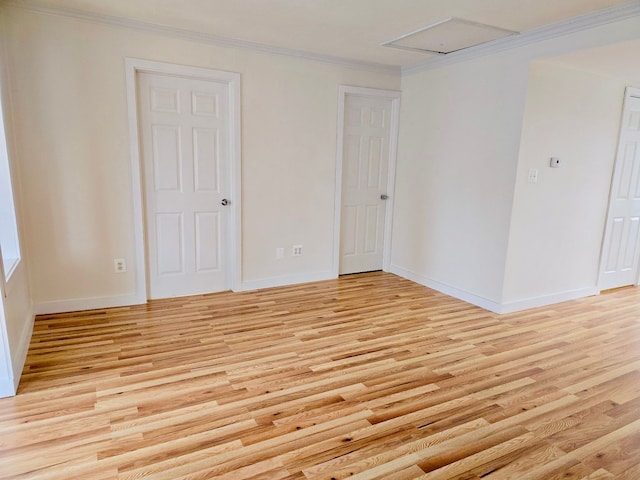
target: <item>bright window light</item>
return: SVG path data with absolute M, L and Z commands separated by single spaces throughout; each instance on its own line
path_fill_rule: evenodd
M 20 259 L 20 251 L 16 218 L 10 171 L 3 116 L 2 115 L 2 108 L 0 108 L 0 248 L 2 252 L 2 260 L 6 279 L 8 279 L 17 266 Z

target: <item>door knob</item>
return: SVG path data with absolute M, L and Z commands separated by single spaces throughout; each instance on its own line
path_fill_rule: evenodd
M 223 200 L 222 198 L 221 204 L 222 206 L 226 206 L 230 204 L 230 201 L 228 199 L 224 198 Z
M 390 197 L 386 194 L 381 194 L 380 197 L 381 200 L 386 200 Z

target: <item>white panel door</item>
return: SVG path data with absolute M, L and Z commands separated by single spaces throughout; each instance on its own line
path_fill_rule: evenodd
M 629 88 L 625 99 L 620 138 L 613 176 L 609 210 L 605 229 L 598 287 L 602 290 L 635 284 L 638 280 L 638 271 L 640 256 L 640 89 Z
M 340 257 L 339 274 L 345 274 L 378 270 L 382 270 L 383 258 L 387 192 L 389 169 L 392 104 L 392 99 L 357 95 L 346 95 L 344 113 L 342 194 Z
M 229 211 L 227 196 L 230 190 L 229 127 L 229 97 L 227 84 L 210 81 L 160 74 L 138 73 L 140 133 L 143 163 L 145 210 L 145 221 L 149 298 L 163 298 L 221 291 L 229 288 L 226 264 Z

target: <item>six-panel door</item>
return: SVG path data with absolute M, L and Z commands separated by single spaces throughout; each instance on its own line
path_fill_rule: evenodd
M 344 274 L 377 270 L 381 270 L 383 265 L 384 237 L 386 214 L 386 192 L 388 181 L 392 107 L 392 100 L 370 96 L 346 95 L 343 144 L 343 170 L 340 260 L 339 273 Z
M 619 146 L 614 171 L 609 209 L 605 230 L 600 271 L 599 286 L 600 290 L 635 284 L 638 280 L 638 272 L 640 256 L 640 89 L 629 89 L 623 113 Z
M 226 248 L 229 217 L 229 207 L 222 204 L 230 189 L 229 132 L 229 101 L 228 86 L 224 83 L 160 74 L 140 73 L 138 77 L 139 111 L 144 180 L 145 220 L 149 298 L 162 298 L 220 291 L 229 289 L 226 268 Z

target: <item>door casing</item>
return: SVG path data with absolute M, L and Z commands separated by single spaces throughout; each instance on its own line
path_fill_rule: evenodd
M 336 163 L 336 175 L 334 213 L 334 231 L 332 276 L 339 277 L 339 271 L 341 236 L 343 161 L 345 108 L 347 96 L 351 95 L 366 96 L 390 99 L 392 104 L 392 112 L 389 151 L 387 189 L 388 200 L 386 202 L 383 256 L 383 270 L 388 272 L 390 264 L 392 232 L 392 221 L 397 151 L 401 94 L 399 91 L 349 86 L 340 86 L 338 94 L 337 142 Z
M 229 123 L 230 171 L 231 181 L 229 223 L 227 246 L 227 277 L 232 290 L 236 291 L 240 290 L 241 278 L 241 179 L 240 74 L 236 73 L 132 58 L 126 58 L 125 63 L 131 169 L 133 215 L 134 227 L 136 282 L 136 298 L 139 303 L 146 303 L 148 296 L 147 261 L 144 222 L 143 198 L 142 158 L 140 154 L 139 122 L 137 103 L 138 98 L 136 77 L 139 72 L 144 72 L 179 76 L 225 83 L 229 90 Z

